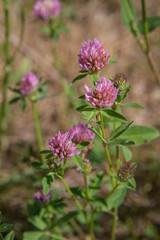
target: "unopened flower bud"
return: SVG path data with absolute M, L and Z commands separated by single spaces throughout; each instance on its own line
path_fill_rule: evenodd
M 84 169 L 85 173 L 89 173 L 90 172 L 92 168 L 89 160 L 87 159 L 83 159 L 84 167 Z
M 118 175 L 117 173 L 118 178 L 121 182 L 125 182 L 127 181 L 134 176 L 134 171 L 135 173 L 136 166 L 131 163 L 133 162 L 126 162 L 123 164 L 124 165 L 120 167 L 118 171 Z
M 120 91 L 123 91 L 125 89 L 127 82 L 127 76 L 123 73 L 118 73 L 118 75 L 117 73 L 113 79 L 114 83 L 114 85 L 117 89 L 118 87 Z

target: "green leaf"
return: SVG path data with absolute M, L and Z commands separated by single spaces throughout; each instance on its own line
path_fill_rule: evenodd
M 25 112 L 26 106 L 26 99 L 24 98 L 22 98 L 20 102 L 20 106 L 23 112 L 24 110 Z
M 80 187 L 74 187 L 70 188 L 70 189 L 74 195 L 80 197 L 81 198 L 85 198 L 86 197 L 84 189 Z
M 85 74 L 81 74 L 74 78 L 72 82 L 72 84 L 85 78 L 88 74 L 89 73 Z
M 33 216 L 29 218 L 29 222 L 31 222 L 34 226 L 40 230 L 45 230 L 47 228 L 47 224 L 39 217 L 41 216 Z
M 79 150 L 83 150 L 91 143 L 89 142 L 83 142 L 79 144 L 75 147 Z
M 94 83 L 97 82 L 98 79 L 99 81 L 99 77 L 95 76 L 97 75 L 91 74 L 89 76 L 90 80 Z
M 84 104 L 82 105 L 75 109 L 80 112 L 84 110 L 83 109 L 87 108 L 85 107 L 91 107 L 87 104 Z
M 9 104 L 12 104 L 17 102 L 20 98 L 21 97 L 13 97 L 9 102 Z
M 102 115 L 104 116 L 107 121 L 113 120 L 105 111 L 101 110 Z
M 109 141 L 110 141 L 118 137 L 128 129 L 129 127 L 133 122 L 133 121 L 128 124 L 129 125 L 124 125 L 120 126 L 113 131 L 109 139 Z
M 144 109 L 144 107 L 136 103 L 125 103 L 123 104 L 119 104 L 124 107 L 128 107 L 135 108 Z
M 23 240 L 39 240 L 40 237 L 44 235 L 44 233 L 40 231 L 28 231 L 30 232 L 25 232 L 23 235 Z
M 51 188 L 52 184 L 54 180 L 54 176 L 52 175 L 48 175 L 46 176 L 42 179 L 42 180 L 43 191 L 44 195 L 47 195 Z
M 61 218 L 56 221 L 55 222 L 54 227 L 57 226 L 62 226 L 60 225 L 64 224 L 68 223 L 69 220 L 74 217 L 78 214 L 78 211 L 73 211 L 71 212 L 70 212 Z
M 3 237 L 1 233 L 0 234 L 0 240 L 3 240 Z
M 13 231 L 12 231 L 6 235 L 4 239 L 5 240 L 14 240 L 15 235 Z
M 88 124 L 88 128 L 93 132 L 94 132 L 97 137 L 101 139 L 104 143 L 106 143 L 106 139 L 104 139 L 101 135 L 92 125 Z
M 136 188 L 136 182 L 134 178 L 132 178 L 128 180 L 129 184 L 134 188 Z
M 110 117 L 114 119 L 114 121 L 121 121 L 122 122 L 127 121 L 127 119 L 119 113 L 115 111 L 110 109 L 105 109 L 104 107 L 103 111 L 107 113 Z
M 120 146 L 133 145 L 135 144 L 135 142 L 130 140 L 124 139 L 118 139 L 120 140 L 113 141 L 108 143 L 109 146 Z
M 122 146 L 122 149 L 125 159 L 127 162 L 131 160 L 132 158 L 132 153 L 128 147 L 124 146 Z
M 89 190 L 93 193 L 95 193 L 101 188 L 103 181 L 104 176 L 104 172 L 99 172 L 95 177 L 91 178 L 89 178 L 90 182 L 89 186 Z
M 0 210 L 0 224 L 2 221 L 2 214 Z
M 149 141 L 154 139 L 158 137 L 159 135 L 159 131 L 156 129 L 145 126 L 131 126 L 126 132 L 121 135 L 122 140 L 123 139 L 126 139 L 131 140 L 135 142 L 135 145 L 141 145 L 148 142 Z
M 97 195 L 92 196 L 92 199 L 91 199 L 93 203 L 96 208 L 96 210 L 102 212 L 100 211 L 107 212 L 108 211 L 108 207 L 106 202 L 104 198 L 104 197 Z
M 120 206 L 123 202 L 127 192 L 126 188 L 122 188 L 122 187 L 120 188 L 108 198 L 107 202 L 109 209 L 115 208 Z
M 111 56 L 109 60 L 109 64 L 117 63 L 117 61 L 112 61 L 118 56 Z
M 74 162 L 76 165 L 77 166 L 81 169 L 82 172 L 84 169 L 83 163 L 81 158 L 77 155 L 75 155 L 72 157 Z
M 121 11 L 123 22 L 126 27 L 127 28 L 131 31 L 132 30 L 130 22 L 130 19 L 128 15 L 126 7 L 124 2 L 126 2 L 127 5 L 128 3 L 128 8 L 130 12 L 130 13 L 132 16 L 133 20 L 135 20 L 136 16 L 134 8 L 130 0 L 122 0 Z
M 0 231 L 1 233 L 4 232 L 8 231 L 12 226 L 11 224 L 2 224 L 0 227 Z
M 81 99 L 85 99 L 85 95 L 82 95 L 78 98 Z
M 48 154 L 53 152 L 50 150 L 44 150 L 39 152 L 41 153 L 39 154 Z
M 87 122 L 91 121 L 95 116 L 96 114 L 96 109 L 93 111 L 92 111 L 87 119 Z
M 151 17 L 147 17 L 146 21 L 147 19 L 148 28 L 148 32 L 151 32 L 156 28 L 160 26 L 160 17 L 158 16 L 155 16 Z M 144 30 L 143 19 L 141 19 L 138 23 L 138 28 L 141 34 L 144 34 Z

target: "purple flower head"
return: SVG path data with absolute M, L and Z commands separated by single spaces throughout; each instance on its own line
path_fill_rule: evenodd
M 76 144 L 72 142 L 73 135 L 72 137 L 69 130 L 65 133 L 63 133 L 59 131 L 52 139 L 53 140 L 49 140 L 49 146 L 52 151 L 54 156 L 60 159 L 68 158 L 72 157 L 72 156 L 80 153 L 81 152 L 76 149 Z
M 79 60 L 79 65 L 81 69 L 82 70 L 86 70 L 90 72 L 95 72 L 100 70 L 109 63 L 110 56 L 106 50 L 104 50 L 103 45 L 103 41 L 99 42 L 99 40 L 95 38 L 93 41 L 89 40 L 88 41 L 83 43 L 80 52 L 79 56 L 78 54 Z
M 90 102 L 91 105 L 95 107 L 108 107 L 112 106 L 115 101 L 116 100 L 119 89 L 115 87 L 114 88 L 114 83 L 109 80 L 106 80 L 106 78 L 102 76 L 101 81 L 97 81 L 95 85 L 94 89 L 90 88 L 86 85 L 85 86 L 85 97 L 88 102 Z
M 33 194 L 33 198 L 35 201 L 42 202 L 46 202 L 50 201 L 50 200 L 52 196 L 52 190 L 50 190 L 47 195 L 44 195 L 43 192 L 40 191 Z
M 73 137 L 73 139 L 74 143 L 79 144 L 83 142 L 89 142 L 93 141 L 95 134 L 88 128 L 88 124 L 85 124 L 85 125 L 81 123 L 77 123 L 79 124 L 75 126 L 72 126 L 70 130 L 71 134 Z
M 43 19 L 46 20 L 54 16 L 55 16 L 55 17 L 59 15 L 61 9 L 61 5 L 59 0 L 36 0 L 36 1 L 33 7 L 33 12 L 35 16 Z
M 34 73 L 30 72 L 29 72 L 24 76 L 22 78 L 23 83 L 21 88 L 20 91 L 22 95 L 28 95 L 32 93 L 36 88 L 39 83 L 39 80 Z

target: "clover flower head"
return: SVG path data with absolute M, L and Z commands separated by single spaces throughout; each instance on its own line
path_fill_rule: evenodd
M 83 142 L 89 142 L 93 141 L 95 134 L 88 128 L 88 124 L 85 124 L 85 125 L 81 123 L 78 123 L 78 125 L 74 126 L 71 127 L 70 132 L 73 137 L 73 139 L 74 143 L 79 144 Z
M 108 107 L 112 106 L 115 101 L 116 100 L 119 89 L 115 87 L 114 88 L 114 83 L 109 80 L 106 80 L 106 78 L 102 76 L 101 81 L 97 81 L 95 85 L 94 89 L 90 88 L 86 85 L 85 86 L 85 97 L 88 102 L 93 106 L 96 107 L 100 107 L 100 108 L 104 107 Z
M 118 87 L 120 91 L 123 91 L 125 89 L 127 82 L 127 76 L 123 73 L 119 73 L 115 75 L 113 79 L 114 83 L 114 85 L 117 89 Z
M 136 168 L 135 163 L 133 166 L 133 162 L 124 162 L 123 166 L 120 167 L 118 171 L 118 178 L 121 182 L 125 182 L 129 180 L 130 178 L 134 177 L 134 175 Z
M 49 146 L 52 151 L 53 155 L 61 160 L 65 158 L 69 158 L 73 156 L 73 155 L 77 155 L 81 152 L 76 149 L 76 144 L 72 142 L 72 138 L 73 138 L 70 133 L 70 131 L 68 131 L 65 133 L 63 133 L 59 131 L 52 139 L 53 140 L 49 140 Z
M 35 16 L 41 18 L 45 20 L 47 20 L 52 17 L 55 17 L 59 15 L 61 9 L 61 5 L 59 0 L 36 0 L 36 1 L 33 7 L 33 12 Z
M 95 72 L 99 71 L 108 64 L 110 57 L 110 56 L 107 51 L 103 48 L 103 44 L 102 40 L 101 43 L 96 37 L 93 41 L 89 40 L 88 41 L 83 43 L 80 52 L 79 56 L 78 54 L 79 60 L 79 65 L 81 70 L 86 70 L 90 72 Z
M 46 202 L 50 201 L 50 200 L 52 196 L 52 190 L 50 190 L 47 195 L 44 195 L 42 191 L 37 192 L 33 194 L 33 199 L 38 202 Z
M 22 86 L 20 90 L 21 94 L 24 95 L 28 95 L 32 93 L 36 89 L 38 84 L 39 84 L 39 80 L 35 74 L 31 72 L 29 72 L 24 76 L 22 78 Z

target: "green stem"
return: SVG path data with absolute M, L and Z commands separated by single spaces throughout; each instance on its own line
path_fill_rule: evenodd
M 118 184 L 117 184 L 109 194 L 107 194 L 106 198 L 105 196 L 105 201 L 107 201 L 110 196 L 117 190 Z
M 64 186 L 71 197 L 81 211 L 83 211 L 83 208 L 79 201 L 78 201 L 70 189 L 63 177 L 61 177 L 61 180 Z
M 39 151 L 40 151 L 44 150 L 43 145 L 43 143 L 42 138 L 40 125 L 39 120 L 37 109 L 36 105 L 36 101 L 31 101 L 32 103 L 32 108 L 34 117 L 35 125 L 37 139 L 38 143 Z M 41 155 L 41 160 L 44 161 L 45 157 L 44 159 L 44 155 Z
M 86 237 L 84 233 L 79 224 L 77 224 L 77 222 L 72 218 L 70 221 L 71 224 L 78 234 L 82 240 L 85 239 L 86 239 Z
M 116 229 L 116 225 L 118 216 L 118 208 L 116 208 L 118 207 L 114 208 L 114 212 L 113 221 L 111 235 L 111 240 L 115 240 L 116 236 L 116 231 L 115 233 Z M 119 165 L 118 161 L 119 161 L 120 150 L 119 146 L 116 146 L 116 172 L 118 171 Z M 115 130 L 117 126 L 116 127 L 116 122 L 114 122 L 114 130 Z M 115 189 L 116 191 L 116 186 L 118 186 L 117 182 L 116 184 Z
M 137 26 L 133 18 L 132 14 L 128 5 L 128 4 L 127 0 L 124 0 L 124 5 L 128 15 L 130 22 L 131 29 L 135 36 L 142 50 L 145 54 L 148 61 L 150 67 L 152 71 L 155 76 L 157 82 L 160 87 L 160 75 L 154 60 L 150 54 L 149 49 L 148 31 L 147 26 L 146 16 L 145 3 L 143 0 L 142 5 L 143 18 L 145 18 L 144 24 L 145 38 L 145 43 L 143 40 L 141 36 Z
M 142 10 L 143 21 L 144 29 L 144 35 L 146 43 L 146 53 L 150 52 L 149 51 L 149 45 L 148 30 L 148 25 L 146 15 L 146 7 L 145 0 L 141 0 Z
M 146 52 L 146 48 L 145 43 L 142 38 L 140 34 L 137 26 L 135 22 L 129 7 L 128 4 L 127 0 L 122 1 L 124 2 L 124 5 L 129 18 L 130 22 L 131 29 L 135 36 L 139 44 L 144 52 Z
M 4 76 L 2 84 L 2 98 L 0 114 L 0 168 L 1 170 L 2 160 L 2 146 L 3 132 L 4 132 L 6 127 L 5 125 L 5 121 L 7 110 L 7 89 L 9 80 L 10 66 L 10 45 L 9 41 L 10 37 L 10 26 L 9 15 L 8 2 L 3 0 L 3 8 L 5 20 L 5 36 L 4 51 L 5 61 Z
M 69 87 L 66 81 L 66 80 L 63 75 L 61 66 L 57 52 L 56 42 L 53 38 L 54 30 L 55 32 L 52 21 L 53 20 L 49 19 L 49 27 L 51 32 L 50 33 L 51 40 L 52 42 L 52 50 L 55 64 L 56 68 L 58 71 L 60 77 L 61 83 L 63 87 L 65 93 L 68 98 L 70 98 L 69 91 Z
M 113 173 L 113 170 L 111 158 L 109 152 L 107 145 L 107 143 L 103 143 L 105 150 L 106 155 L 108 162 L 110 171 Z M 102 133 L 102 137 L 106 139 L 105 134 L 104 126 L 103 117 L 102 113 L 100 111 L 100 122 Z M 111 178 L 112 186 L 114 186 L 114 179 L 111 175 Z

